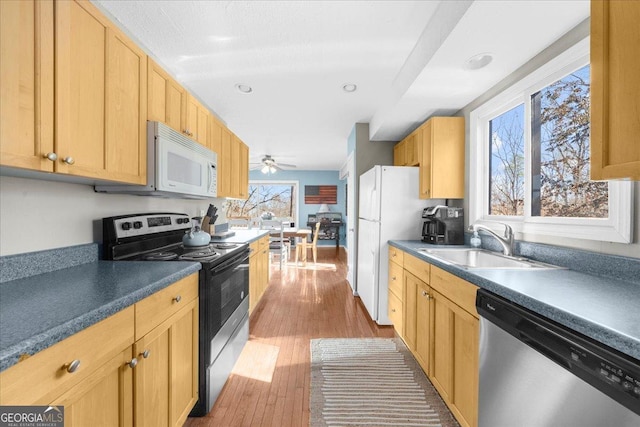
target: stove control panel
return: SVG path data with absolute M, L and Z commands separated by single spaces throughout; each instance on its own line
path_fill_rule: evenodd
M 117 239 L 132 237 L 136 237 L 163 232 L 168 231 L 173 231 L 182 229 L 186 230 L 191 228 L 191 221 L 188 215 L 181 214 L 159 214 L 155 215 L 145 215 L 121 217 L 113 219 L 113 225 L 115 233 Z

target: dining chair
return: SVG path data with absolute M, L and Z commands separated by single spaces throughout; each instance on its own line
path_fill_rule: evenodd
M 306 249 L 311 248 L 314 261 L 314 264 L 317 264 L 317 244 L 320 226 L 320 222 L 316 222 L 315 228 L 311 245 L 296 245 L 296 265 L 297 265 L 299 257 L 305 262 L 307 257 Z M 304 251 L 306 253 L 301 253 Z
M 270 255 L 279 255 L 279 264 L 281 270 L 284 261 L 288 260 L 289 248 L 290 240 L 284 237 L 284 223 L 280 220 L 261 220 L 261 229 L 265 230 L 269 230 L 270 239 L 269 244 L 269 249 Z

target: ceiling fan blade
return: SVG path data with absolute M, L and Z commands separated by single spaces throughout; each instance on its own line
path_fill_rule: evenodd
M 277 162 L 278 166 L 286 168 L 297 168 L 297 166 L 292 164 L 278 163 Z

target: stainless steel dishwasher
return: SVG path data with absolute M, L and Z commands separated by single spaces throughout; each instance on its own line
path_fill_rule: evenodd
M 480 319 L 479 427 L 613 427 L 640 426 L 640 361 L 636 360 L 484 290 L 479 290 L 476 303 Z

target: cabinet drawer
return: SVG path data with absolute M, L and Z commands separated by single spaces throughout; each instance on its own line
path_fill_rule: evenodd
M 128 346 L 134 342 L 134 307 L 131 306 L 18 363 L 0 374 L 0 405 L 17 405 L 48 404 L 54 399 L 81 381 Z M 67 371 L 72 362 L 76 360 L 80 362 L 75 371 L 71 373 Z
M 400 266 L 404 266 L 403 265 L 404 252 L 401 250 L 392 246 L 389 246 L 389 260 L 394 262 L 400 265 Z
M 478 287 L 462 279 L 435 266 L 431 266 L 431 287 L 474 316 L 478 318 L 476 307 L 475 308 L 476 295 Z
M 431 265 L 429 263 L 409 254 L 405 254 L 404 261 L 404 268 L 425 283 L 428 284 L 430 283 L 430 269 Z
M 137 340 L 182 308 L 185 304 L 195 299 L 198 295 L 198 273 L 193 274 L 146 298 L 135 305 L 135 336 Z
M 404 271 L 402 267 L 394 262 L 389 262 L 389 268 L 388 287 L 389 291 L 395 294 L 395 296 L 402 300 L 403 291 L 402 290 Z
M 399 335 L 403 336 L 403 324 L 402 301 L 394 294 L 389 291 L 388 298 L 388 315 L 395 329 Z
M 259 247 L 259 249 L 263 249 L 269 246 L 269 237 L 268 235 L 263 237 L 258 241 Z
M 257 255 L 261 247 L 261 241 L 262 239 L 254 241 L 249 245 L 250 251 L 250 257 Z

